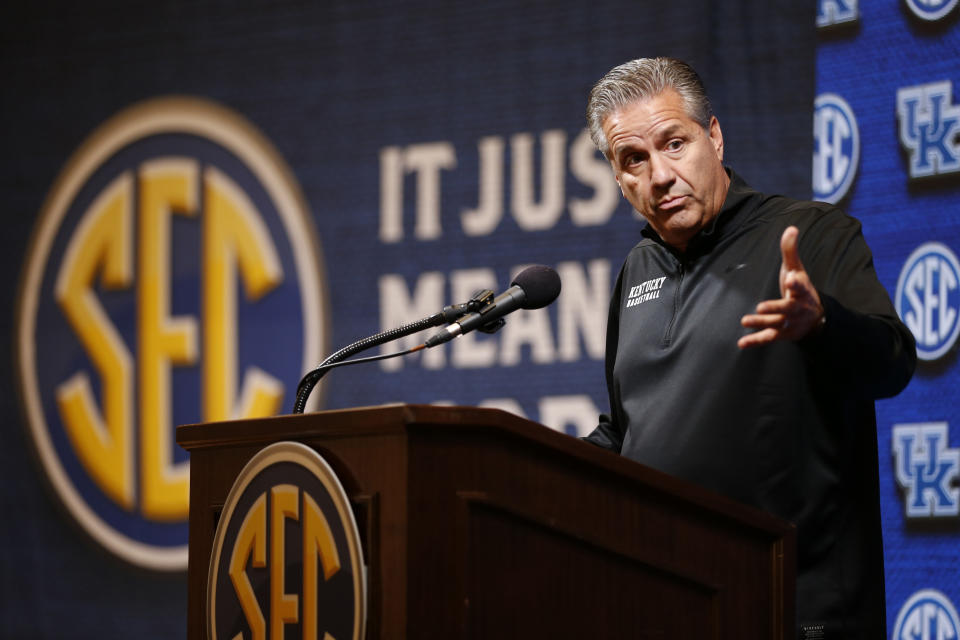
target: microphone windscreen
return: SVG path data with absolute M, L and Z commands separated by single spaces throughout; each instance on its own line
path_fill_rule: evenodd
M 525 294 L 524 302 L 520 307 L 526 309 L 537 309 L 548 305 L 558 297 L 561 289 L 561 281 L 556 271 L 549 267 L 541 265 L 534 265 L 523 270 L 516 276 L 511 285 L 519 286 Z

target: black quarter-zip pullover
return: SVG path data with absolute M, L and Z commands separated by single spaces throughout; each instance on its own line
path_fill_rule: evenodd
M 882 549 L 879 510 L 876 425 L 873 400 L 899 393 L 912 375 L 916 357 L 913 336 L 900 320 L 877 277 L 858 222 L 831 205 L 760 194 L 731 172 L 731 182 L 722 210 L 681 254 L 665 244 L 648 225 L 623 265 L 612 296 L 607 331 L 606 372 L 611 412 L 586 439 L 644 464 L 711 489 L 796 523 L 798 530 L 798 622 L 837 630 L 845 638 L 879 638 L 885 635 Z M 799 227 L 799 254 L 826 310 L 826 323 L 815 337 L 740 350 L 736 340 L 747 332 L 739 321 L 762 301 L 779 298 L 780 236 L 790 224 Z

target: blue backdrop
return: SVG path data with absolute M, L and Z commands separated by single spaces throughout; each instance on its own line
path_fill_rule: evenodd
M 814 185 L 818 197 L 837 202 L 862 222 L 880 278 L 894 299 L 899 313 L 917 337 L 920 360 L 914 380 L 900 396 L 878 403 L 881 487 L 887 583 L 888 623 L 891 638 L 954 637 L 959 631 L 955 606 L 960 600 L 958 581 L 958 450 L 950 445 L 958 439 L 956 343 L 960 297 L 956 252 L 960 249 L 960 120 L 952 87 L 960 79 L 957 54 L 960 43 L 955 2 L 908 0 L 868 3 L 820 0 L 818 8 L 817 95 Z

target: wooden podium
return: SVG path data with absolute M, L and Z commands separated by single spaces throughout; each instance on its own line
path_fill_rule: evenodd
M 349 495 L 358 523 L 368 571 L 368 638 L 569 638 L 765 640 L 794 638 L 794 528 L 789 524 L 566 435 L 501 411 L 479 408 L 393 405 L 178 427 L 177 440 L 191 455 L 188 628 L 191 640 L 207 638 L 205 600 L 208 566 L 219 512 L 240 469 L 262 448 L 277 441 L 297 441 L 314 448 L 331 466 Z

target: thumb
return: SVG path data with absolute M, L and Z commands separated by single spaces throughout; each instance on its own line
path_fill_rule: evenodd
M 788 271 L 803 270 L 803 266 L 800 260 L 798 250 L 798 244 L 799 230 L 794 226 L 790 226 L 783 232 L 780 244 L 783 264 L 783 268 Z

